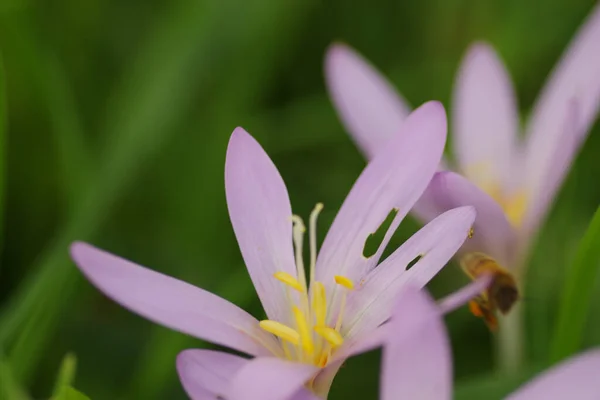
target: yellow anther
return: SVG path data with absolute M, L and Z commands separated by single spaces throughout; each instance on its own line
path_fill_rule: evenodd
M 325 326 L 316 326 L 314 329 L 317 334 L 322 337 L 333 347 L 338 347 L 343 344 L 344 340 L 339 332 L 329 327 Z
M 473 238 L 474 234 L 474 228 L 471 227 L 469 230 L 468 234 L 468 238 L 470 239 Z
M 264 320 L 259 322 L 259 326 L 264 330 L 282 339 L 295 345 L 299 344 L 300 337 L 299 333 L 293 329 L 279 322 L 270 320 Z
M 316 325 L 325 325 L 327 308 L 325 287 L 322 283 L 318 281 L 314 283 L 313 294 L 313 309 L 316 321 Z
M 282 271 L 279 271 L 274 274 L 274 277 L 283 283 L 302 293 L 304 289 L 300 282 L 290 274 Z
M 348 278 L 344 276 L 336 275 L 334 278 L 336 283 L 350 290 L 353 290 L 354 286 L 353 281 Z
M 292 308 L 295 319 L 300 337 L 302 347 L 307 354 L 311 355 L 314 350 L 314 346 L 311 333 L 308 325 L 306 316 L 302 312 L 298 307 L 295 306 Z

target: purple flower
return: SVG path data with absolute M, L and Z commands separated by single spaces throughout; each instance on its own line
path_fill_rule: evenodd
M 600 105 L 600 6 L 597 6 L 554 70 L 534 107 L 525 129 L 525 139 L 519 137 L 519 117 L 511 81 L 500 59 L 489 45 L 478 43 L 470 47 L 459 71 L 453 98 L 452 120 L 454 137 L 453 148 L 456 161 L 452 168 L 462 175 L 444 170 L 436 174 L 425 194 L 412 211 L 425 222 L 448 209 L 463 205 L 474 205 L 479 213 L 474 229 L 475 236 L 462 251 L 482 251 L 517 273 L 522 266 L 531 242 L 546 214 L 573 160 L 595 121 Z M 345 45 L 335 44 L 329 49 L 326 59 L 326 78 L 331 96 L 345 126 L 368 159 L 385 147 L 411 110 L 406 102 L 382 76 L 363 58 Z M 446 170 L 450 163 L 442 162 L 441 169 Z
M 415 110 L 403 123 L 401 130 L 369 164 L 357 180 L 338 213 L 317 256 L 316 220 L 322 205 L 317 205 L 311 215 L 308 226 L 310 257 L 306 274 L 302 254 L 305 225 L 299 217 L 292 214 L 286 187 L 277 169 L 259 144 L 241 128 L 234 130 L 228 146 L 225 170 L 226 197 L 231 221 L 247 268 L 268 319 L 259 321 L 233 304 L 204 290 L 145 268 L 84 243 L 73 243 L 71 250 L 72 257 L 89 280 L 113 300 L 155 322 L 191 335 L 256 357 L 253 362 L 262 366 L 283 382 L 289 379 L 300 384 L 309 381 L 307 387 L 320 396 L 325 397 L 333 378 L 343 360 L 370 343 L 381 339 L 378 329 L 390 317 L 394 300 L 407 285 L 422 287 L 444 266 L 466 239 L 475 217 L 473 207 L 463 207 L 451 210 L 434 219 L 383 261 L 379 262 L 382 254 L 396 228 L 426 188 L 440 161 L 446 138 L 446 120 L 443 106 L 432 101 Z M 220 378 L 239 366 L 239 359 L 224 353 L 206 351 L 201 364 L 212 377 L 207 381 L 183 378 L 186 389 L 198 388 L 214 397 L 219 393 Z M 397 214 L 375 254 L 367 257 L 363 253 L 366 239 L 376 230 L 393 209 Z M 407 270 L 409 263 L 418 258 L 418 262 Z M 278 368 L 283 363 L 290 368 Z
M 386 329 L 382 359 L 382 368 L 380 376 L 380 400 L 408 399 L 433 400 L 451 399 L 453 390 L 452 379 L 452 360 L 450 343 L 442 317 L 442 312 L 425 291 L 407 287 L 401 294 L 390 322 L 382 327 Z M 274 359 L 247 360 L 236 356 L 202 350 L 186 350 L 177 358 L 181 377 L 219 389 L 219 393 L 225 393 L 224 400 L 316 400 L 315 396 L 304 388 L 304 380 L 311 375 L 302 371 L 300 366 Z M 600 382 L 597 378 L 600 367 L 600 348 L 569 359 L 543 373 L 508 396 L 507 400 L 563 399 L 592 400 L 600 399 Z M 472 285 L 466 288 L 457 301 L 464 302 L 482 288 Z M 193 400 L 217 398 L 203 395 L 202 389 L 191 392 Z M 217 372 L 211 369 L 211 364 L 228 365 Z M 213 357 L 219 357 L 218 363 Z M 376 346 L 362 349 L 369 350 Z
M 252 360 L 231 354 L 201 349 L 189 349 L 178 354 L 177 365 L 180 378 L 189 396 L 194 400 L 216 399 L 235 400 L 314 400 L 318 399 L 315 393 L 307 389 L 312 383 L 313 371 L 300 364 L 277 358 L 256 358 Z M 380 347 L 394 337 L 405 338 L 408 331 L 413 334 L 415 321 L 420 321 L 420 308 L 412 309 L 415 288 L 411 285 L 405 287 L 401 294 L 408 302 L 395 301 L 404 314 L 395 312 L 397 318 L 402 320 L 401 324 L 384 323 L 366 339 L 362 340 L 352 351 L 352 355 L 368 351 Z M 489 285 L 491 277 L 486 275 L 445 298 L 435 308 L 436 312 L 447 313 L 461 306 Z M 407 352 L 408 357 L 424 349 L 420 348 Z M 417 396 L 408 398 L 422 398 Z

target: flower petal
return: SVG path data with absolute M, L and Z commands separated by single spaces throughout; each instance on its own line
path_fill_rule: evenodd
M 445 314 L 449 313 L 464 305 L 472 299 L 488 288 L 492 280 L 492 275 L 485 275 L 479 278 L 447 296 L 443 298 L 438 302 L 438 306 L 441 312 Z
M 454 96 L 452 113 L 453 117 L 454 150 L 462 172 L 472 181 L 482 187 L 492 184 L 507 188 L 512 188 L 514 158 L 517 148 L 518 116 L 512 84 L 505 67 L 493 49 L 488 44 L 478 43 L 470 48 L 459 71 Z
M 192 349 L 182 351 L 177 357 L 177 370 L 182 384 L 189 397 L 194 400 L 216 400 L 220 398 L 228 391 L 230 383 L 233 378 L 250 360 L 232 354 L 211 350 Z
M 434 198 L 439 209 L 443 211 L 461 206 L 470 205 L 474 206 L 477 212 L 477 217 L 473 226 L 474 232 L 473 238 L 465 243 L 461 251 L 481 251 L 493 257 L 502 265 L 510 267 L 514 258 L 515 231 L 507 219 L 505 214 L 499 204 L 467 179 L 453 172 L 447 171 L 436 173 L 425 194 Z
M 288 400 L 320 400 L 319 398 L 310 391 L 305 389 L 299 391 Z
M 475 211 L 473 207 L 460 207 L 446 212 L 429 223 L 415 234 L 376 268 L 366 275 L 358 288 L 349 296 L 346 311 L 348 318 L 344 323 L 345 337 L 350 338 L 364 334 L 376 328 L 390 318 L 396 298 L 408 286 L 421 288 L 447 264 L 464 242 L 475 219 Z M 419 259 L 411 268 L 407 270 L 409 262 Z
M 317 261 L 316 278 L 327 287 L 333 284 L 335 275 L 343 275 L 354 281 L 358 281 L 365 273 L 376 265 L 391 236 L 399 224 L 421 195 L 435 171 L 442 155 L 446 134 L 446 120 L 443 106 L 437 102 L 429 102 L 417 109 L 407 118 L 400 131 L 376 157 L 370 162 L 357 180 L 343 204 L 325 239 Z M 380 225 L 394 208 L 398 211 L 378 250 L 373 256 L 366 258 L 363 254 L 365 242 L 369 235 L 377 230 Z M 335 298 L 330 304 L 335 310 Z
M 598 114 L 600 102 L 600 53 L 598 46 L 600 39 L 600 5 L 597 4 L 554 70 L 535 105 L 527 130 L 526 156 L 527 186 L 533 188 L 532 192 L 535 195 L 538 182 L 548 181 L 547 170 L 551 168 L 557 151 L 564 151 L 566 160 L 564 165 L 568 166 L 587 136 Z M 564 141 L 565 116 L 573 99 L 579 107 L 577 128 L 574 132 L 574 145 L 565 150 L 559 150 Z M 564 174 L 550 179 L 558 181 L 553 185 L 555 191 L 560 187 Z
M 506 400 L 562 399 L 595 400 L 600 399 L 600 381 L 598 378 L 598 371 L 600 371 L 600 349 L 592 350 L 571 358 L 550 369 L 526 384 L 511 395 Z
M 535 174 L 542 173 L 544 174 L 536 177 L 536 181 L 531 182 L 528 186 L 528 206 L 525 214 L 523 218 L 522 235 L 522 239 L 525 241 L 533 237 L 544 218 L 549 208 L 553 204 L 554 197 L 562 182 L 567 174 L 574 155 L 580 142 L 577 139 L 577 130 L 580 123 L 580 118 L 579 114 L 580 108 L 576 101 L 572 101 L 565 110 L 565 116 L 562 124 L 561 137 L 557 142 L 553 152 L 545 164 L 538 171 L 534 171 Z
M 343 123 L 367 158 L 371 159 L 379 149 L 383 148 L 394 133 L 398 132 L 402 123 L 410 112 L 410 108 L 394 88 L 373 66 L 354 50 L 343 44 L 336 43 L 328 49 L 325 61 L 325 76 L 330 95 L 334 104 Z
M 414 288 L 409 288 L 402 293 L 397 300 L 396 307 L 390 323 L 390 333 L 382 355 L 382 364 L 380 396 L 381 400 L 409 399 L 436 400 L 450 399 L 452 392 L 452 367 L 450 346 L 446 330 L 441 315 L 434 302 L 425 291 Z
M 284 323 L 289 323 L 289 309 L 285 300 L 285 291 L 283 285 L 273 277 L 275 272 L 284 271 L 296 277 L 296 273 L 292 243 L 292 212 L 286 187 L 274 164 L 259 144 L 243 128 L 236 128 L 231 137 L 227 151 L 225 174 L 226 196 L 230 217 L 241 252 L 258 295 L 269 318 Z
M 72 258 L 87 278 L 99 289 L 110 298 L 132 311 L 139 314 L 152 321 L 170 328 L 211 342 L 254 355 L 262 355 L 271 354 L 267 347 L 277 354 L 279 348 L 272 336 L 261 330 L 256 319 L 246 312 L 233 304 L 213 294 L 186 283 L 140 266 L 82 242 L 76 242 L 71 245 L 71 254 Z
M 241 368 L 232 381 L 227 396 L 224 396 L 229 400 L 286 400 L 292 398 L 297 392 L 302 390 L 303 386 L 320 369 L 315 366 L 307 364 L 287 361 L 279 358 L 263 357 L 254 359 Z

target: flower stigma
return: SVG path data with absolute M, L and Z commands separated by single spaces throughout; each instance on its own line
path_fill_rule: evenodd
M 347 294 L 354 289 L 354 284 L 351 279 L 340 275 L 333 277 L 336 285 L 334 290 L 342 290 L 340 305 L 336 313 L 328 309 L 326 290 L 323 283 L 315 280 L 315 270 L 317 255 L 317 238 L 316 227 L 318 215 L 323 210 L 323 203 L 318 203 L 310 214 L 309 223 L 309 247 L 310 251 L 309 272 L 309 282 L 307 282 L 302 254 L 304 237 L 306 228 L 301 218 L 296 215 L 292 216 L 293 230 L 293 239 L 295 251 L 296 277 L 284 271 L 279 271 L 274 274 L 274 278 L 281 282 L 284 286 L 290 314 L 291 326 L 278 321 L 266 320 L 258 322 L 261 328 L 277 337 L 282 347 L 286 359 L 315 365 L 321 368 L 325 367 L 338 347 L 345 343 L 341 331 L 346 303 Z M 332 316 L 337 316 L 334 323 L 328 323 Z

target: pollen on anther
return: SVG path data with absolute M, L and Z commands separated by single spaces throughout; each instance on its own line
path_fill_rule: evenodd
M 304 289 L 300 282 L 290 274 L 286 272 L 280 271 L 279 271 L 274 274 L 274 277 L 283 283 L 302 293 Z
M 317 326 L 313 329 L 318 335 L 322 337 L 330 344 L 334 347 L 338 347 L 342 345 L 344 341 L 340 333 L 332 328 L 325 326 Z
M 336 275 L 334 278 L 336 283 L 350 290 L 352 290 L 354 289 L 354 285 L 352 281 L 348 278 L 344 276 Z
M 298 345 L 300 338 L 300 334 L 293 329 L 279 322 L 270 320 L 264 320 L 259 322 L 259 326 L 264 330 L 294 345 Z
M 469 229 L 468 236 L 469 239 L 473 238 L 474 234 L 474 230 L 472 227 Z

